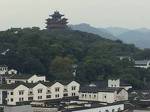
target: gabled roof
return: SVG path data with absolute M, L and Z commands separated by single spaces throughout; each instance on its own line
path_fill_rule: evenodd
M 40 84 L 40 82 L 36 83 L 30 83 L 18 82 L 19 83 L 6 84 L 4 84 L 0 85 L 0 89 L 5 89 L 3 90 L 8 89 L 14 89 L 19 86 L 22 85 L 26 86 L 28 88 L 32 88 L 39 84 Z M 41 82 L 41 84 L 42 84 L 42 83 Z
M 56 83 L 57 82 L 39 82 L 42 84 L 48 87 L 51 87 L 52 85 Z

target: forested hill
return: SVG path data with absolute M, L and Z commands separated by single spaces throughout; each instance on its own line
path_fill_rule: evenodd
M 143 74 L 141 77 L 140 72 L 143 70 L 137 70 L 130 66 L 133 66 L 132 63 L 126 60 L 120 61 L 117 56 L 133 56 L 138 53 L 141 53 L 141 51 L 132 45 L 123 44 L 122 42 L 118 40 L 114 41 L 105 39 L 96 35 L 78 31 L 66 30 L 52 30 L 54 31 L 41 30 L 36 27 L 29 28 L 19 29 L 15 28 L 0 32 L 0 64 L 5 64 L 18 70 L 23 73 L 35 73 L 42 74 L 47 76 L 49 80 L 59 79 L 67 80 L 71 80 L 75 78 L 76 80 L 84 82 L 85 81 L 93 81 L 110 78 L 117 78 L 119 77 L 128 81 L 136 86 L 142 85 L 145 78 L 148 80 L 150 79 L 146 74 L 149 71 L 145 71 L 145 76 Z M 77 69 L 76 78 L 72 75 L 74 66 L 72 65 L 77 65 Z

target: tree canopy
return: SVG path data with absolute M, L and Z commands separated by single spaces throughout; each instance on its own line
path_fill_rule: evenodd
M 87 82 L 105 79 L 112 78 L 121 78 L 126 80 L 132 84 L 136 87 L 141 87 L 141 85 L 144 85 L 144 81 L 150 81 L 150 75 L 149 77 L 150 70 L 141 69 L 137 69 L 133 67 L 133 62 L 127 59 L 121 60 L 117 57 L 122 56 L 128 56 L 132 57 L 136 59 L 150 59 L 149 55 L 150 51 L 149 49 L 143 50 L 137 49 L 134 45 L 130 44 L 125 44 L 120 41 L 114 41 L 103 38 L 97 35 L 92 34 L 78 31 L 68 30 L 50 30 L 52 31 L 44 30 L 40 30 L 37 26 L 32 28 L 23 28 L 25 29 L 17 28 L 13 28 L 6 31 L 0 31 L 0 64 L 5 64 L 9 66 L 18 70 L 23 73 L 34 73 L 43 74 L 47 76 L 49 80 L 60 79 L 67 80 L 71 80 L 75 78 L 77 81 Z M 73 72 L 75 68 L 73 68 L 74 63 L 77 65 L 76 72 L 76 77 L 73 77 Z

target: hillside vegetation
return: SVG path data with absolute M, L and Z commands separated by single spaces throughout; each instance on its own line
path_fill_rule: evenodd
M 139 58 L 139 59 L 144 57 L 148 58 L 150 52 L 145 52 L 138 49 L 133 45 L 129 45 L 125 44 L 118 40 L 114 41 L 103 38 L 97 35 L 92 34 L 78 31 L 66 30 L 55 30 L 49 31 L 45 30 L 41 30 L 38 27 L 28 28 L 21 29 L 13 28 L 6 31 L 0 31 L 0 53 L 1 51 L 0 60 L 0 64 L 5 64 L 9 66 L 14 68 L 23 73 L 35 73 L 42 74 L 47 76 L 50 81 L 55 79 L 60 80 L 73 80 L 73 79 L 84 82 L 89 82 L 94 81 L 111 78 L 120 78 L 125 80 L 132 84 L 136 87 L 142 87 L 146 82 L 150 80 L 149 70 L 139 69 L 135 69 L 132 62 L 125 60 L 120 61 L 118 56 L 129 56 Z M 75 78 L 73 74 L 74 69 L 74 65 L 77 65 L 77 70 Z

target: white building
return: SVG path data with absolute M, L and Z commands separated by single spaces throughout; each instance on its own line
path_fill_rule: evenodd
M 8 67 L 5 65 L 0 65 L 0 75 L 6 74 L 7 71 L 8 73 Z
M 0 94 L 2 98 L 3 99 L 0 99 L 1 104 L 14 105 L 15 105 L 20 102 L 31 101 L 41 101 L 45 100 L 60 99 L 64 97 L 64 93 L 65 94 L 67 93 L 63 91 L 66 90 L 63 88 L 67 85 L 64 85 L 58 82 L 41 82 L 37 83 L 15 83 L 0 85 L 0 91 L 2 91 L 2 94 Z M 69 83 L 68 82 L 67 88 L 68 86 L 67 90 L 68 92 L 67 91 L 68 96 L 65 96 L 65 97 L 78 95 L 79 85 L 77 82 L 73 81 Z M 70 88 L 73 88 L 73 90 L 70 90 Z M 76 94 L 71 94 L 73 92 Z
M 109 79 L 108 82 L 108 87 L 120 87 L 120 79 L 113 80 Z
M 80 88 L 79 97 L 80 100 L 93 101 L 97 101 L 101 102 L 112 103 L 120 101 L 124 101 L 128 100 L 128 90 L 132 88 L 132 86 L 128 84 L 126 84 L 120 81 L 120 79 L 115 79 L 117 80 L 111 79 L 109 79 L 108 82 L 100 81 L 102 82 L 96 82 L 89 85 L 84 86 Z
M 7 66 L 5 65 L 0 65 L 0 84 L 2 84 L 6 83 L 6 79 L 9 77 L 13 76 L 13 75 L 17 74 L 17 70 L 11 69 L 9 70 Z
M 41 81 L 45 82 L 46 81 L 46 77 L 44 76 L 35 75 L 23 74 L 22 75 L 18 74 L 17 75 L 13 75 L 13 76 L 7 78 L 6 80 L 7 84 L 17 83 L 18 82 L 31 83 L 35 83 Z
M 79 96 L 80 83 L 79 85 L 79 83 L 75 81 L 70 81 L 72 82 L 64 82 L 66 83 L 62 82 L 62 83 L 64 86 L 64 96 L 68 97 L 75 96 Z
M 120 101 L 124 101 L 128 100 L 128 93 L 125 89 L 121 88 L 108 88 L 102 89 L 95 87 L 83 87 L 82 89 L 81 87 L 79 94 L 79 98 L 80 100 L 91 101 L 97 101 L 101 102 L 112 103 Z
M 112 88 L 110 87 L 117 88 L 123 88 L 127 90 L 131 89 L 133 87 L 129 84 L 125 83 L 122 81 L 119 80 L 121 79 L 115 79 L 117 80 L 113 79 L 109 79 L 108 82 L 108 87 Z
M 139 60 L 135 61 L 135 67 L 140 68 L 145 68 L 146 69 L 150 67 L 150 60 Z

